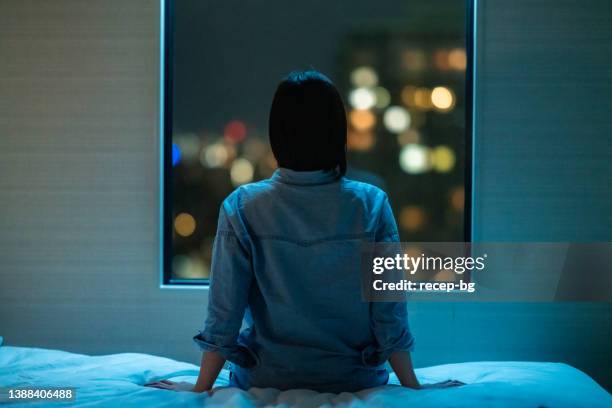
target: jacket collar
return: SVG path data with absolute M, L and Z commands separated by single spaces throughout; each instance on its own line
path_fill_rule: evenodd
M 340 177 L 338 170 L 326 170 L 304 171 L 296 171 L 282 167 L 275 170 L 271 178 L 273 180 L 288 184 L 301 185 L 315 185 L 331 183 L 338 180 Z

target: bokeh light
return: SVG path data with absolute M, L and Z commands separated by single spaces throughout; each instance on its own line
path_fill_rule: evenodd
M 367 130 L 371 128 L 375 125 L 376 121 L 376 117 L 371 111 L 367 110 L 352 110 L 349 115 L 350 122 L 353 127 L 354 128 L 359 131 L 363 131 Z
M 177 234 L 183 237 L 187 237 L 193 234 L 196 228 L 196 222 L 194 218 L 191 214 L 187 213 L 179 213 L 175 218 L 174 223 L 174 227 Z
M 197 256 L 177 255 L 172 258 L 172 266 L 174 277 L 181 279 L 204 279 L 209 277 L 210 273 L 207 267 L 201 259 Z
M 200 160 L 203 166 L 213 168 L 219 167 L 223 167 L 227 162 L 229 158 L 229 152 L 227 147 L 223 143 L 219 142 L 208 146 L 202 150 Z
M 431 98 L 431 92 L 428 88 L 424 87 L 420 87 L 415 90 L 414 99 L 416 107 L 417 107 L 423 110 L 431 109 L 432 105 Z
M 406 130 L 410 125 L 410 115 L 408 111 L 404 108 L 399 106 L 392 106 L 387 109 L 384 114 L 383 118 L 383 122 L 385 126 L 390 132 L 395 133 L 400 133 Z
M 172 143 L 172 166 L 176 166 L 179 162 L 181 158 L 181 153 L 180 149 L 176 143 Z
M 366 88 L 362 87 L 353 90 L 349 95 L 349 102 L 353 108 L 361 110 L 366 110 L 371 108 L 375 106 L 376 102 L 376 96 L 373 90 Z
M 409 144 L 416 144 L 421 143 L 422 139 L 422 138 L 419 132 L 415 129 L 408 129 L 408 130 L 402 133 L 397 136 L 397 140 L 399 145 L 402 146 Z
M 347 149 L 353 151 L 358 151 L 363 152 L 368 151 L 372 149 L 375 143 L 375 139 L 374 134 L 370 131 L 359 131 L 351 130 L 348 132 L 347 143 Z
M 449 60 L 449 56 L 448 51 L 442 49 L 435 52 L 434 55 L 433 59 L 435 64 L 437 68 L 443 71 L 449 70 L 450 69 Z
M 180 133 L 182 134 L 175 135 L 173 139 L 174 139 L 181 153 L 181 157 L 184 162 L 197 160 L 200 151 L 201 143 L 200 138 L 194 133 Z
M 233 162 L 230 170 L 230 174 L 231 180 L 233 185 L 238 186 L 252 181 L 254 173 L 254 168 L 250 161 L 244 158 L 238 158 Z
M 422 229 L 426 222 L 426 218 L 424 210 L 419 206 L 414 205 L 410 205 L 402 208 L 400 212 L 400 218 L 399 216 L 400 225 L 403 229 L 412 232 Z
M 431 102 L 435 108 L 441 111 L 447 111 L 451 109 L 454 105 L 454 95 L 452 91 L 448 88 L 442 86 L 438 86 L 433 89 L 431 93 Z
M 449 65 L 452 69 L 461 71 L 466 69 L 467 61 L 465 50 L 459 48 L 455 48 L 450 51 L 448 55 L 448 59 Z
M 426 68 L 426 57 L 423 51 L 418 49 L 410 49 L 403 52 L 402 59 L 403 66 L 406 70 L 411 71 L 420 71 Z
M 378 81 L 378 75 L 372 67 L 366 66 L 361 66 L 352 71 L 350 78 L 353 85 L 359 87 L 373 87 L 377 85 Z
M 443 173 L 448 172 L 453 169 L 456 161 L 455 154 L 452 149 L 447 146 L 441 145 L 443 146 L 438 146 L 431 150 L 430 156 L 432 168 L 438 172 Z
M 225 127 L 224 131 L 224 135 L 225 139 L 231 142 L 239 142 L 243 140 L 247 135 L 247 129 L 245 123 L 241 121 L 237 120 L 231 120 Z
M 391 101 L 391 97 L 389 92 L 386 88 L 379 86 L 375 88 L 374 89 L 375 96 L 376 100 L 375 104 L 376 108 L 383 109 L 387 107 L 390 103 Z
M 408 144 L 403 146 L 400 152 L 399 163 L 401 168 L 408 174 L 420 174 L 428 171 L 430 167 L 429 156 L 429 149 L 423 145 L 417 144 Z
M 465 200 L 465 191 L 462 186 L 458 186 L 451 190 L 450 199 L 451 205 L 454 210 L 460 212 L 464 210 Z

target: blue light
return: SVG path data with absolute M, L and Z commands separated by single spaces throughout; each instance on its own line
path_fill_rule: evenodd
M 176 166 L 180 160 L 181 156 L 181 153 L 179 148 L 174 142 L 172 145 L 172 166 Z

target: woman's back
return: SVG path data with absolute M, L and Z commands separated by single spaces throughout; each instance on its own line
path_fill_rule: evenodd
M 241 387 L 307 388 L 323 391 L 354 391 L 386 383 L 388 375 L 383 365 L 386 350 L 411 349 L 413 341 L 407 326 L 404 304 L 373 304 L 362 301 L 360 267 L 363 242 L 397 241 L 397 230 L 385 193 L 376 187 L 340 177 L 336 171 L 297 171 L 281 168 L 270 179 L 241 187 L 226 199 L 222 206 L 213 258 L 213 277 L 206 329 L 194 338 L 204 349 L 217 350 L 224 348 L 229 360 L 235 363 L 233 370 L 234 382 Z M 236 342 L 235 336 L 246 308 L 245 327 Z

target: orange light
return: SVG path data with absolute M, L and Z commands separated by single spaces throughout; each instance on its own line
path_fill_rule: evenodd
M 401 209 L 400 216 L 400 224 L 405 230 L 413 232 L 422 229 L 426 222 L 424 210 L 421 207 L 412 205 L 414 206 L 407 206 Z
M 351 124 L 355 129 L 359 131 L 363 131 L 367 130 L 371 128 L 375 125 L 376 121 L 376 117 L 371 111 L 367 110 L 353 110 L 350 114 L 350 120 Z
M 181 236 L 186 237 L 192 235 L 196 228 L 196 222 L 193 216 L 187 213 L 181 213 L 176 216 L 174 221 L 174 225 L 176 233 Z

